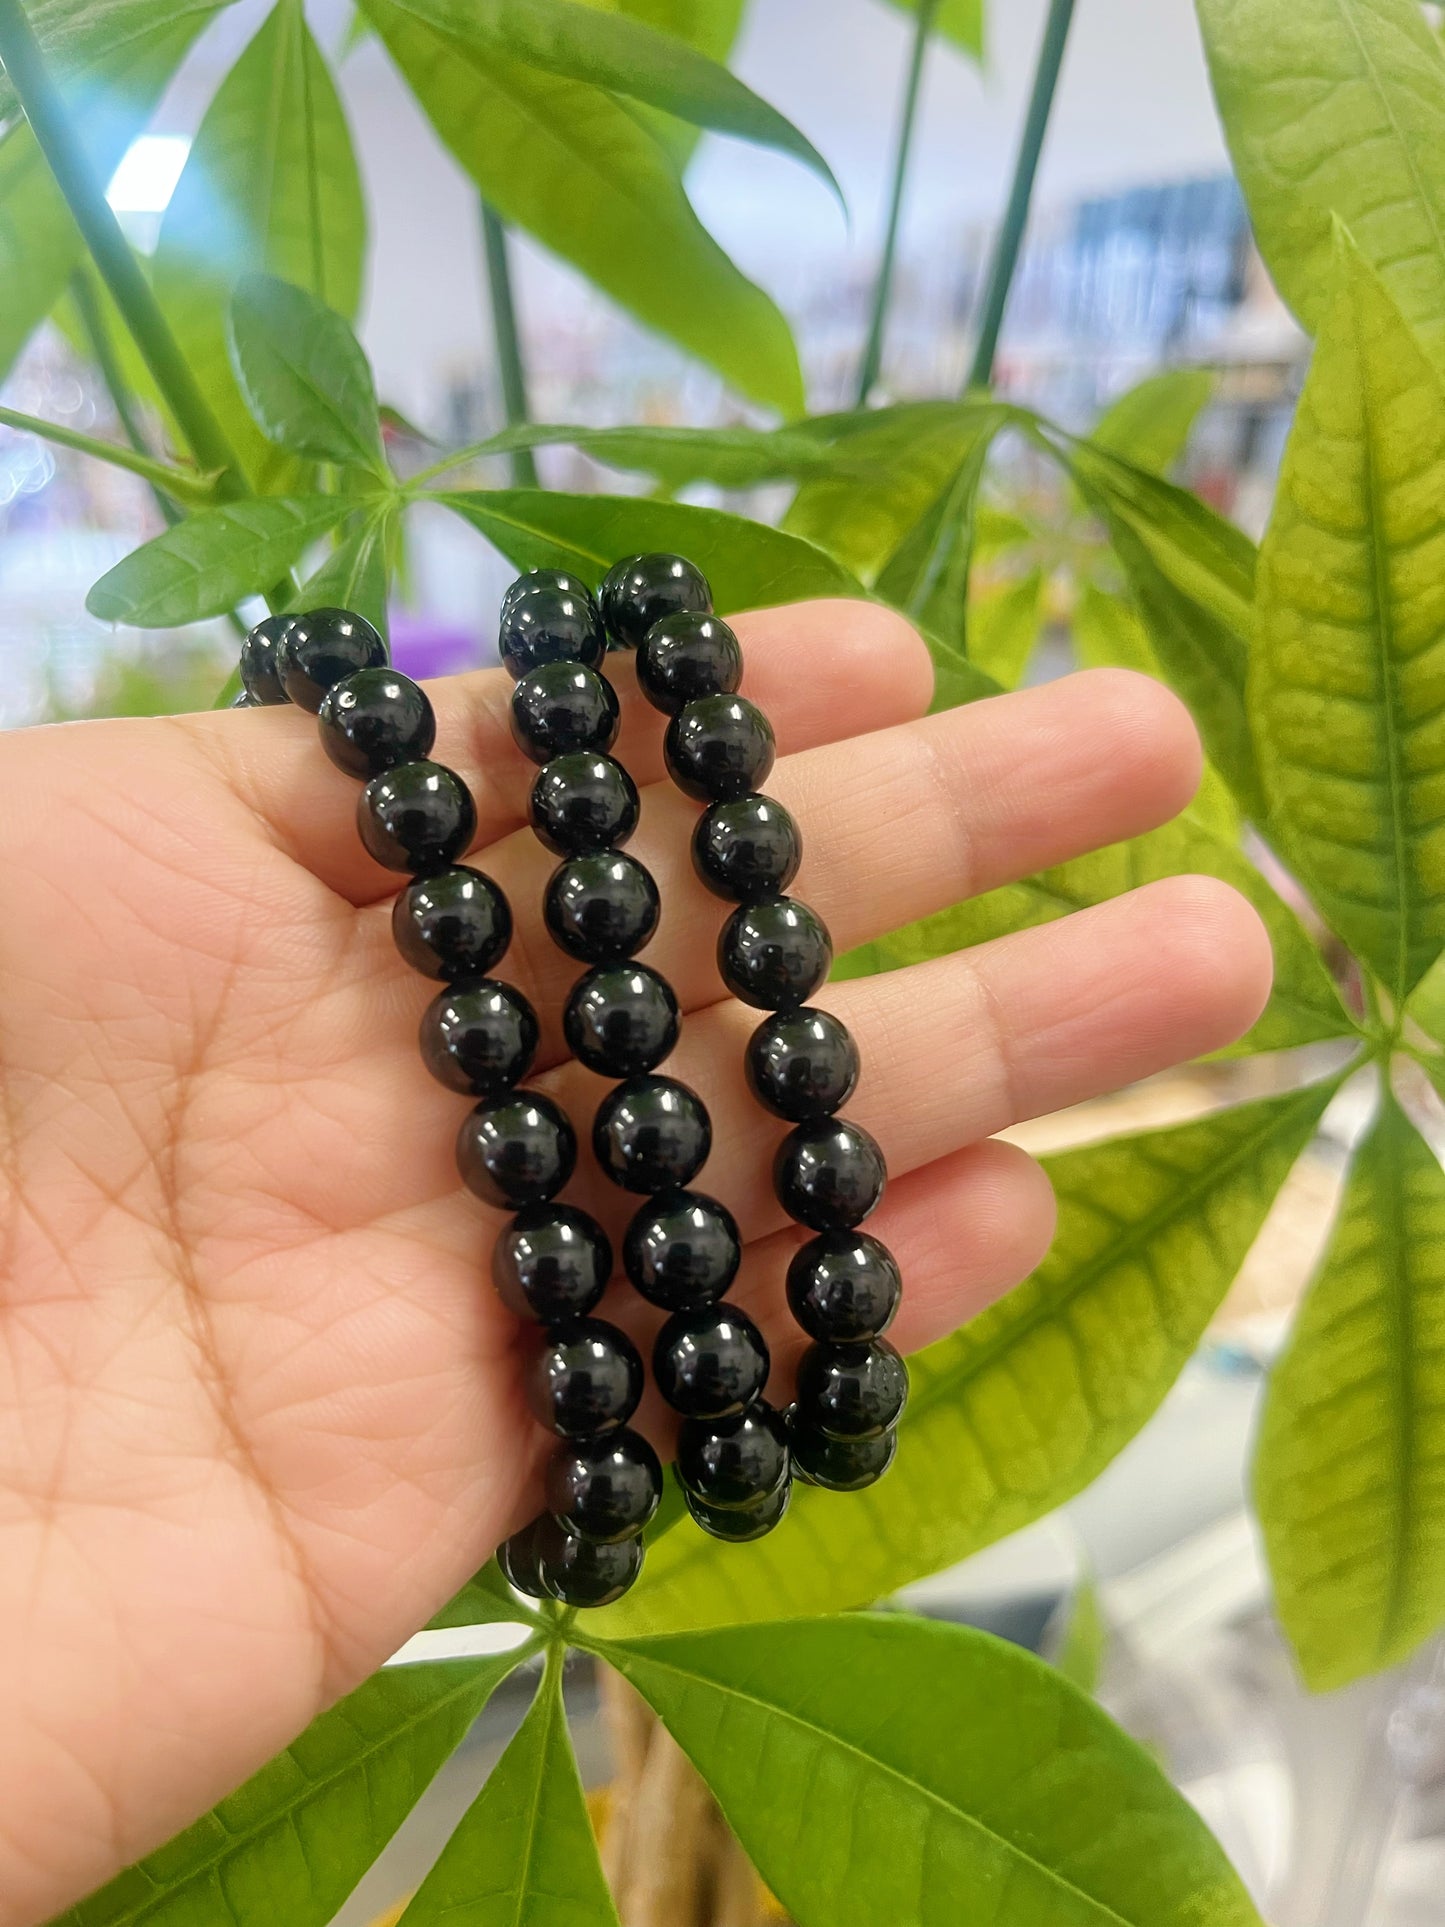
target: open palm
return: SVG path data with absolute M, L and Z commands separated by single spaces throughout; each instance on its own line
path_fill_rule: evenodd
M 310 716 L 267 711 L 37 729 L 0 744 L 3 1208 L 0 1231 L 0 1923 L 44 1918 L 203 1810 L 387 1656 L 537 1507 L 545 1441 L 519 1392 L 526 1338 L 486 1282 L 496 1219 L 459 1187 L 451 1149 L 463 1106 L 431 1081 L 416 1052 L 417 1020 L 433 989 L 395 957 L 388 913 L 397 882 L 363 854 L 353 825 L 354 789 L 323 757 Z M 895 1336 L 906 1349 L 940 1336 L 1028 1272 L 1049 1243 L 1052 1199 L 1036 1165 L 987 1134 L 1227 1042 L 1253 1020 L 1268 990 L 1269 946 L 1250 908 L 1217 882 L 1176 878 L 1064 921 L 883 978 L 838 985 L 823 998 L 858 1037 L 865 1071 L 851 1112 L 882 1141 L 894 1178 L 875 1225 L 902 1262 L 907 1292 Z M 1199 770 L 1188 716 L 1159 685 L 1108 670 L 924 720 L 932 682 L 926 652 L 895 616 L 862 605 L 820 604 L 744 618 L 745 689 L 774 719 L 781 755 L 770 786 L 804 826 L 799 893 L 823 913 L 841 949 L 971 894 L 1156 825 L 1188 802 Z M 740 1056 L 756 1014 L 721 999 L 712 952 L 725 908 L 692 878 L 687 841 L 696 810 L 661 780 L 661 720 L 636 700 L 624 662 L 621 755 L 645 789 L 636 849 L 662 887 L 663 923 L 648 953 L 691 1014 L 669 1068 L 704 1094 L 716 1144 L 699 1184 L 731 1206 L 750 1241 L 737 1291 L 773 1339 L 777 1396 L 796 1356 L 779 1284 L 793 1242 L 767 1182 L 777 1125 L 746 1094 Z M 547 943 L 536 910 L 551 861 L 524 825 L 531 768 L 509 741 L 506 678 L 490 671 L 436 687 L 439 757 L 461 770 L 479 800 L 478 863 L 511 897 L 518 933 L 498 973 L 524 988 L 544 1019 L 542 1078 L 585 1129 L 603 1082 L 562 1059 L 557 1014 L 576 967 Z M 585 1159 L 569 1192 L 619 1232 L 629 1207 Z M 606 1310 L 642 1337 L 662 1318 L 617 1288 Z

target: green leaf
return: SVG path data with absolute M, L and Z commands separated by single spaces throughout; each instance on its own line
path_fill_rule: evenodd
M 1160 671 L 1191 707 L 1209 755 L 1249 814 L 1261 821 L 1265 813 L 1245 699 L 1253 609 L 1255 550 L 1249 539 L 1190 494 L 1085 442 L 1055 442 L 1086 501 L 1102 518 L 1144 624 Z
M 480 1571 L 428 1622 L 427 1631 L 494 1623 L 525 1623 L 537 1619 L 530 1604 L 518 1600 L 503 1577 L 494 1559 Z
M 1043 573 L 1037 569 L 1017 581 L 1006 582 L 973 598 L 968 607 L 968 658 L 1007 689 L 1018 685 L 1038 640 L 1042 623 Z
M 1067 1616 L 1057 1650 L 1049 1661 L 1059 1673 L 1083 1692 L 1093 1696 L 1097 1690 L 1107 1650 L 1108 1631 L 1101 1609 L 1097 1585 L 1086 1572 L 1079 1581 L 1069 1602 Z
M 194 1927 L 197 1922 L 225 1921 L 231 1927 L 325 1927 L 481 1712 L 490 1695 L 524 1655 L 517 1652 L 498 1657 L 401 1666 L 380 1672 L 316 1721 L 292 1745 L 202 1819 L 65 1915 L 54 1927 Z
M 934 695 L 928 713 L 933 713 L 1004 693 L 1002 685 L 971 661 L 952 643 L 932 633 L 926 628 L 920 628 L 933 662 L 935 681 Z
M 201 473 L 193 468 L 179 468 L 144 456 L 128 446 L 101 441 L 72 429 L 0 406 L 0 425 L 22 433 L 27 433 L 137 475 L 183 504 L 206 504 L 214 499 L 214 475 Z
M 538 446 L 571 445 L 607 466 L 652 475 L 674 491 L 702 481 L 727 489 L 751 488 L 763 482 L 839 472 L 865 473 L 865 464 L 808 433 L 789 429 L 766 430 L 737 425 L 708 429 L 671 426 L 594 428 L 571 425 L 526 424 L 510 428 L 451 455 L 413 479 L 412 486 L 471 461 Z
M 1275 961 L 1274 987 L 1266 1010 L 1230 1054 L 1270 1051 L 1350 1034 L 1355 1030 L 1315 945 L 1299 921 L 1235 844 L 1219 838 L 1189 813 L 1144 836 L 1087 855 L 1036 876 L 961 903 L 845 954 L 835 966 L 834 980 L 870 975 L 958 951 L 1020 929 L 1033 928 L 1168 876 L 1194 873 L 1218 877 L 1246 896 L 1259 913 L 1269 933 Z
M 1154 1762 L 1093 1703 L 1030 1653 L 981 1632 L 900 1614 L 694 1634 L 605 1648 L 606 1658 L 642 1693 L 704 1776 L 760 1873 L 799 1927 L 956 1927 L 965 1918 L 1011 1927 L 1258 1927 L 1258 1918 L 1216 1840 Z
M 935 31 L 948 37 L 969 54 L 981 60 L 984 50 L 985 24 L 984 0 L 942 0 L 935 19 Z M 919 0 L 890 0 L 891 4 L 903 11 L 916 14 Z
M 7 372 L 30 336 L 61 299 L 74 269 L 86 254 L 83 241 L 27 122 L 17 119 L 0 140 L 0 286 L 5 290 L 0 309 L 0 374 Z M 170 10 L 146 32 L 129 41 L 102 73 L 90 71 L 62 90 L 96 174 L 106 180 L 148 118 L 203 23 L 207 14 Z
M 1430 1037 L 1445 1044 L 1445 953 L 1442 953 L 1420 981 L 1408 1002 L 1408 1013 Z
M 123 69 L 140 53 L 147 55 L 159 37 L 169 38 L 172 30 L 180 30 L 186 45 L 234 0 L 27 0 L 25 12 L 53 78 L 59 81 L 100 77 Z M 0 70 L 0 120 L 9 120 L 22 112 L 10 78 Z
M 1414 0 L 1197 0 L 1216 98 L 1262 254 L 1280 291 L 1311 333 L 1323 324 L 1330 303 L 1332 220 L 1343 219 L 1437 362 L 1445 357 L 1445 63 Z
M 608 12 L 621 13 L 679 37 L 716 61 L 727 62 L 739 32 L 749 0 L 583 0 L 587 4 Z M 663 112 L 651 115 L 656 132 L 681 167 L 686 164 L 696 146 L 700 130 Z
M 1287 1348 L 1271 1374 L 1259 1437 L 1254 1489 L 1281 1618 L 1309 1686 L 1322 1692 L 1398 1663 L 1445 1623 L 1445 1175 L 1437 1158 L 1386 1090 L 1376 1123 L 1356 1158 L 1323 1267 L 1304 1300 Z
M 336 607 L 351 610 L 365 617 L 384 638 L 387 634 L 388 578 L 386 551 L 386 538 L 391 510 L 388 504 L 364 519 L 338 546 L 296 593 L 291 606 L 297 609 Z
M 641 498 L 562 494 L 548 490 L 445 492 L 434 497 L 475 526 L 516 568 L 559 567 L 574 570 L 595 585 L 618 558 L 637 552 L 657 550 L 685 553 L 708 575 L 719 614 L 816 597 L 858 595 L 859 584 L 844 568 L 805 540 L 722 511 Z
M 1437 510 L 1445 479 L 1445 389 L 1385 289 L 1352 249 L 1341 250 L 1336 302 L 1324 322 L 1290 437 L 1261 563 L 1258 620 L 1248 696 L 1274 839 L 1327 920 L 1401 1002 L 1445 947 L 1445 529 Z
M 1330 1083 L 1169 1129 L 1074 1150 L 1045 1162 L 1061 1205 L 1058 1234 L 1049 1256 L 1032 1278 L 952 1337 L 909 1359 L 912 1388 L 895 1465 L 880 1486 L 847 1498 L 799 1489 L 784 1524 L 761 1542 L 721 1547 L 690 1530 L 668 1533 L 651 1549 L 642 1579 L 625 1600 L 590 1619 L 589 1627 L 611 1636 L 861 1607 L 959 1560 L 1055 1509 L 1089 1483 L 1143 1426 L 1182 1370 L 1232 1281 L 1293 1162 L 1311 1137 L 1335 1087 Z
M 392 0 L 364 0 L 367 11 L 436 131 L 497 211 L 576 267 L 594 285 L 643 322 L 715 368 L 740 392 L 791 417 L 802 412 L 804 396 L 796 348 L 786 321 L 768 296 L 745 277 L 702 227 L 684 193 L 677 167 L 636 111 L 603 91 L 478 49 L 424 25 Z
M 815 172 L 843 205 L 842 192 L 824 158 L 796 127 L 721 65 L 676 35 L 625 13 L 606 12 L 573 0 L 395 0 L 402 11 L 469 50 L 486 63 L 497 57 L 633 99 L 693 124 L 789 154 Z
M 1121 395 L 1099 418 L 1090 437 L 1093 444 L 1148 472 L 1166 476 L 1182 455 L 1197 418 L 1212 397 L 1216 375 L 1208 369 L 1178 369 L 1150 376 Z
M 233 370 L 249 409 L 264 433 L 280 446 L 310 459 L 367 468 L 385 482 L 391 479 L 382 444 L 378 404 L 370 366 L 348 323 L 313 293 L 270 275 L 249 275 L 239 282 L 231 304 L 229 341 Z
M 272 487 L 295 479 L 295 463 L 284 460 L 253 424 L 231 373 L 227 334 L 232 289 L 243 274 L 263 271 L 310 290 L 338 313 L 352 316 L 359 300 L 366 241 L 365 204 L 344 113 L 329 70 L 305 23 L 300 0 L 279 0 L 218 89 L 204 117 L 162 224 L 152 273 L 157 296 L 201 385 L 255 483 Z
M 299 560 L 311 543 L 339 523 L 355 505 L 341 496 L 309 496 L 294 498 L 272 497 L 242 501 L 191 516 L 132 552 L 94 584 L 86 599 L 87 610 L 101 620 L 152 628 L 174 627 L 224 613 L 274 583 Z
M 602 1869 L 567 1727 L 562 1699 L 560 1663 L 552 1663 L 531 1708 L 478 1796 L 402 1916 L 405 1927 L 552 1927 L 618 1927 L 618 1917 Z

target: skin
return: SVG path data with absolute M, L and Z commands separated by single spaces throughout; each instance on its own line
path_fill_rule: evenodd
M 0 743 L 0 809 L 7 827 L 0 934 L 0 1924 L 43 1921 L 206 1810 L 393 1652 L 538 1508 L 546 1442 L 519 1392 L 527 1338 L 485 1282 L 496 1217 L 459 1187 L 451 1146 L 463 1109 L 421 1067 L 415 1026 L 435 987 L 400 964 L 389 936 L 389 903 L 400 881 L 364 855 L 353 827 L 355 786 L 324 758 L 310 716 L 274 710 L 38 728 Z M 865 1070 L 850 1112 L 882 1141 L 893 1180 L 871 1226 L 899 1255 L 907 1293 L 893 1336 L 907 1350 L 939 1338 L 1025 1276 L 1048 1248 L 1054 1203 L 1039 1167 L 989 1134 L 1227 1043 L 1251 1024 L 1269 993 L 1269 942 L 1249 905 L 1215 880 L 1178 877 L 1039 929 L 871 981 L 836 985 L 823 1000 L 856 1034 Z M 1192 797 L 1201 761 L 1187 712 L 1157 683 L 1107 670 L 928 718 L 929 658 L 914 633 L 884 610 L 836 602 L 741 618 L 748 692 L 774 720 L 781 754 L 769 787 L 802 822 L 807 854 L 795 890 L 826 917 L 839 951 L 960 899 L 1165 822 Z M 800 1350 L 780 1290 L 793 1245 L 767 1181 L 777 1136 L 745 1091 L 740 1055 L 757 1015 L 720 998 L 712 950 L 725 909 L 693 879 L 686 842 L 697 809 L 663 779 L 660 718 L 637 699 L 628 663 L 613 659 L 626 717 L 619 752 L 646 788 L 634 849 L 659 878 L 665 919 L 648 953 L 691 1013 L 669 1069 L 702 1091 L 718 1146 L 701 1180 L 734 1210 L 750 1242 L 738 1292 L 773 1342 L 780 1396 Z M 585 1125 L 604 1083 L 561 1059 L 559 1004 L 576 967 L 549 946 L 534 910 L 552 862 L 524 825 L 532 768 L 509 741 L 506 677 L 490 671 L 437 684 L 438 755 L 462 771 L 479 800 L 477 862 L 503 885 L 517 910 L 518 935 L 500 969 L 543 1014 L 542 1083 Z M 629 1207 L 585 1157 L 568 1194 L 620 1233 Z M 659 1318 L 617 1287 L 603 1309 L 646 1341 Z M 645 1407 L 647 1429 L 666 1447 L 664 1416 Z

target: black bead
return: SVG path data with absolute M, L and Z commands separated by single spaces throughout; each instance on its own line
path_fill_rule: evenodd
M 512 917 L 505 895 L 489 877 L 467 866 L 455 866 L 412 881 L 400 894 L 393 905 L 392 930 L 399 953 L 409 965 L 427 976 L 449 982 L 487 974 L 504 955 L 512 937 Z
M 232 709 L 249 709 L 264 706 L 262 702 L 243 688 L 232 699 L 228 706 Z
M 281 678 L 279 651 L 281 642 L 296 617 L 290 614 L 267 615 L 251 629 L 241 643 L 239 667 L 244 693 L 251 698 L 253 706 L 274 706 L 286 703 L 289 699 Z
M 653 1354 L 654 1375 L 659 1391 L 672 1408 L 688 1417 L 719 1419 L 743 1412 L 761 1393 L 767 1380 L 771 1356 L 761 1332 L 747 1315 L 726 1302 L 672 1315 L 656 1337 Z
M 795 1126 L 778 1147 L 773 1172 L 776 1195 L 789 1215 L 816 1231 L 844 1230 L 860 1224 L 878 1204 L 886 1182 L 886 1167 L 881 1148 L 870 1134 L 849 1120 L 827 1119 Z
M 602 1298 L 611 1274 L 613 1253 L 605 1231 L 590 1215 L 575 1207 L 553 1201 L 524 1207 L 498 1235 L 492 1251 L 492 1277 L 500 1299 L 517 1316 L 552 1326 L 586 1316 Z
M 786 1290 L 789 1304 L 796 1322 L 815 1340 L 853 1342 L 881 1335 L 892 1322 L 901 1297 L 901 1277 L 895 1258 L 877 1239 L 856 1230 L 821 1233 L 799 1249 L 788 1266 Z
M 772 1014 L 758 1028 L 750 1039 L 745 1056 L 746 1075 L 753 1094 L 768 1110 L 794 1123 L 833 1115 L 848 1099 L 856 1087 L 859 1070 L 858 1052 L 849 1032 L 837 1019 L 822 1011 L 806 1007 Z
M 320 739 L 329 758 L 346 773 L 365 780 L 399 764 L 427 759 L 435 741 L 436 725 L 432 704 L 422 688 L 410 678 L 390 668 L 359 670 L 328 689 L 318 713 Z
M 619 649 L 636 649 L 657 621 L 684 612 L 711 614 L 712 596 L 706 578 L 694 565 L 675 555 L 650 553 L 630 557 L 616 563 L 605 577 L 599 592 L 600 609 L 610 645 Z
M 432 1001 L 421 1019 L 419 1037 L 422 1060 L 439 1082 L 455 1092 L 482 1097 L 497 1097 L 525 1078 L 535 1056 L 540 1036 L 538 1021 L 530 1002 L 518 990 L 493 979 L 480 979 L 447 988 Z
M 591 598 L 540 585 L 517 595 L 504 611 L 499 630 L 499 652 L 502 662 L 515 681 L 546 662 L 575 662 L 595 668 L 605 655 L 605 639 L 597 609 Z
M 817 1430 L 837 1439 L 875 1438 L 895 1425 L 907 1402 L 908 1371 L 899 1353 L 884 1339 L 850 1344 L 815 1343 L 802 1355 L 797 1374 L 797 1423 L 800 1428 Z
M 540 765 L 559 755 L 580 752 L 605 752 L 616 738 L 621 710 L 615 689 L 594 670 L 579 662 L 555 662 L 542 665 L 523 676 L 514 689 L 510 711 L 511 733 L 521 751 Z
M 496 1557 L 503 1576 L 514 1589 L 538 1601 L 548 1596 L 540 1577 L 536 1528 L 538 1521 L 533 1521 L 498 1546 Z
M 644 1382 L 642 1358 L 628 1337 L 609 1323 L 589 1318 L 559 1328 L 548 1335 L 533 1359 L 524 1381 L 528 1404 L 539 1423 L 565 1438 L 598 1438 L 616 1431 L 627 1423 L 641 1398 Z
M 608 1544 L 580 1538 L 549 1517 L 536 1523 L 536 1540 L 539 1577 L 549 1597 L 571 1607 L 596 1608 L 611 1604 L 623 1596 L 640 1574 L 644 1550 L 639 1536 Z
M 546 1503 L 549 1513 L 578 1537 L 598 1542 L 613 1542 L 632 1537 L 643 1530 L 657 1511 L 662 1489 L 662 1467 L 648 1440 L 628 1427 L 599 1439 L 569 1441 L 555 1450 L 546 1470 Z
M 711 1507 L 727 1509 L 751 1506 L 775 1492 L 789 1475 L 789 1451 L 786 1426 L 780 1413 L 760 1399 L 737 1416 L 721 1419 L 685 1419 L 678 1432 L 677 1475 L 685 1490 Z
M 633 1216 L 623 1239 L 623 1261 L 628 1278 L 645 1299 L 671 1312 L 711 1305 L 725 1294 L 739 1270 L 742 1240 L 734 1216 L 716 1200 L 689 1190 L 668 1190 L 648 1199 Z
M 824 923 L 808 905 L 786 896 L 773 896 L 740 906 L 725 923 L 718 939 L 718 967 L 727 988 L 745 1003 L 768 1010 L 793 1009 L 803 1004 L 824 983 L 832 962 L 832 943 Z
M 618 1080 L 653 1070 L 674 1049 L 681 1025 L 677 1000 L 665 979 L 644 964 L 629 962 L 593 968 L 576 983 L 564 1007 L 563 1028 L 567 1045 L 575 1057 L 592 1071 Z
M 726 1509 L 710 1505 L 698 1499 L 684 1488 L 684 1498 L 689 1512 L 696 1523 L 712 1536 L 733 1543 L 746 1543 L 759 1540 L 775 1529 L 787 1512 L 791 1497 L 791 1479 L 784 1481 L 774 1492 L 765 1495 L 750 1508 Z
M 564 856 L 598 853 L 623 844 L 636 828 L 640 808 L 637 789 L 625 769 L 613 758 L 600 754 L 579 752 L 556 757 L 540 770 L 530 796 L 530 819 L 535 832 L 547 847 Z
M 883 1477 L 897 1453 L 898 1431 L 891 1428 L 873 1438 L 835 1439 L 815 1428 L 794 1423 L 789 1432 L 793 1474 L 807 1483 L 829 1490 L 851 1493 L 869 1487 Z
M 564 571 L 539 568 L 525 572 L 514 580 L 504 593 L 501 605 L 501 615 L 504 620 L 519 600 L 535 589 L 547 589 L 561 594 L 576 597 L 595 606 L 595 599 L 589 585 L 579 577 Z
M 688 704 L 700 697 L 737 692 L 744 668 L 741 648 L 732 629 L 717 616 L 685 612 L 658 621 L 647 633 L 637 652 L 637 679 L 642 692 L 653 706 L 669 715 L 676 715 Z
M 336 608 L 320 608 L 290 618 L 278 644 L 277 657 L 280 676 L 287 697 L 302 708 L 316 714 L 329 688 L 361 669 L 386 667 L 389 659 L 386 644 L 376 629 L 359 614 Z
M 755 793 L 710 805 L 696 824 L 692 841 L 693 865 L 701 881 L 715 894 L 738 902 L 751 902 L 783 892 L 797 874 L 801 858 L 801 836 L 794 818 L 779 802 Z
M 738 695 L 715 695 L 691 701 L 669 724 L 664 741 L 665 763 L 675 783 L 690 796 L 707 802 L 739 798 L 757 789 L 774 766 L 775 741 L 770 722 L 755 705 Z
M 604 1173 L 626 1190 L 649 1194 L 686 1185 L 703 1166 L 711 1148 L 711 1123 L 701 1099 L 685 1085 L 664 1076 L 643 1076 L 619 1085 L 603 1099 L 596 1114 L 592 1139 L 595 1156 Z
M 477 1105 L 464 1120 L 457 1138 L 456 1155 L 460 1175 L 469 1189 L 486 1203 L 511 1211 L 552 1198 L 567 1182 L 575 1168 L 577 1145 L 574 1131 L 565 1113 L 547 1096 L 527 1090 Z
M 471 794 L 462 779 L 445 766 L 428 760 L 401 764 L 371 779 L 358 798 L 357 822 L 360 836 L 370 855 L 390 869 L 413 872 L 431 872 L 448 866 L 469 847 L 476 830 L 476 810 Z
M 600 964 L 624 961 L 646 946 L 656 928 L 660 911 L 659 891 L 649 871 L 634 858 L 620 852 L 610 851 L 570 859 L 559 866 L 548 882 L 544 899 L 544 917 L 549 931 L 562 950 L 586 963 Z

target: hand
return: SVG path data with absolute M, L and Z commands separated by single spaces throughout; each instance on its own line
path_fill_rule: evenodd
M 398 882 L 364 855 L 353 824 L 355 787 L 323 757 L 311 716 L 271 710 L 33 729 L 0 742 L 3 822 L 0 1167 L 0 1924 L 43 1919 L 194 1818 L 387 1657 L 536 1509 L 547 1442 L 522 1403 L 519 1368 L 527 1340 L 487 1282 L 496 1219 L 459 1186 L 451 1149 L 463 1108 L 420 1065 L 416 1021 L 435 989 L 394 955 L 388 913 Z M 1036 1164 L 988 1134 L 1229 1042 L 1254 1019 L 1269 989 L 1269 944 L 1250 907 L 1220 883 L 1176 878 L 1044 927 L 879 979 L 837 985 L 821 1000 L 855 1032 L 865 1068 L 852 1113 L 881 1139 L 894 1179 L 873 1225 L 904 1267 L 903 1348 L 935 1340 L 1026 1275 L 1049 1245 L 1052 1195 Z M 800 819 L 806 854 L 796 890 L 827 919 L 839 951 L 952 902 L 1160 824 L 1189 801 L 1200 757 L 1190 719 L 1163 687 L 1123 672 L 1099 671 L 924 720 L 932 680 L 925 649 L 900 620 L 871 606 L 826 603 L 744 618 L 745 688 L 774 720 L 782 754 L 769 787 Z M 724 910 L 692 877 L 687 844 L 696 810 L 662 778 L 662 720 L 637 698 L 626 660 L 611 659 L 626 709 L 620 754 L 647 790 L 635 849 L 660 881 L 664 921 L 648 953 L 691 1014 L 670 1068 L 704 1094 L 717 1147 L 701 1181 L 733 1209 L 751 1240 L 737 1292 L 771 1337 L 779 1395 L 800 1347 L 779 1284 L 793 1242 L 769 1189 L 773 1127 L 745 1092 L 741 1050 L 757 1014 L 721 999 L 712 951 Z M 438 752 L 475 788 L 481 822 L 474 862 L 498 878 L 516 909 L 517 935 L 498 973 L 523 988 L 544 1015 L 543 1082 L 585 1127 L 603 1083 L 561 1058 L 557 1012 L 576 968 L 545 939 L 536 910 L 552 861 L 524 824 L 531 772 L 507 733 L 508 680 L 495 670 L 437 686 Z M 585 1162 L 569 1192 L 620 1232 L 629 1205 Z M 659 1321 L 622 1287 L 604 1309 L 641 1335 Z

